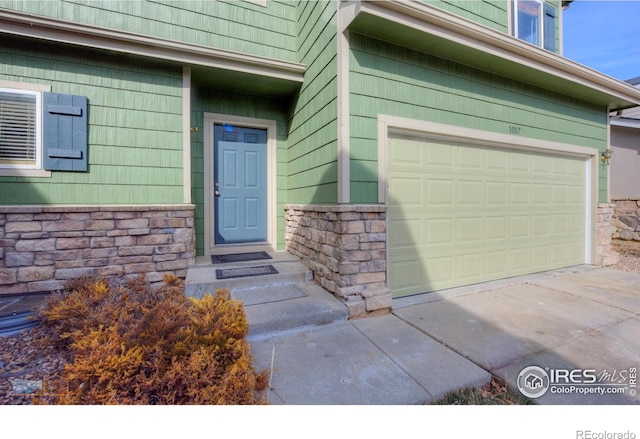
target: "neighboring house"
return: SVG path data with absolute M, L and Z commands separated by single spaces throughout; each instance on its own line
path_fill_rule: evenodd
M 640 104 L 640 90 L 561 57 L 561 2 L 534 0 L 494 1 L 165 1 L 69 1 L 37 2 L 0 1 L 0 97 L 2 128 L 0 150 L 0 293 L 34 292 L 57 288 L 68 278 L 84 274 L 131 276 L 143 271 L 154 282 L 167 272 L 183 276 L 195 257 L 249 249 L 286 250 L 303 258 L 320 284 L 345 301 L 352 316 L 389 308 L 394 297 L 574 265 L 602 263 L 608 244 L 606 214 L 609 204 L 607 173 L 599 155 L 607 148 L 608 113 Z
M 640 241 L 640 181 L 639 177 L 640 161 L 640 106 L 616 112 L 610 119 L 610 142 L 612 153 L 610 161 L 610 182 L 611 198 L 616 204 L 612 225 L 616 227 L 612 238 Z M 640 89 L 640 76 L 626 81 L 635 87 Z

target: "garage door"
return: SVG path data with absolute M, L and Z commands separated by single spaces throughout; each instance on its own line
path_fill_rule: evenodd
M 586 162 L 580 158 L 497 148 L 391 134 L 388 144 L 388 164 L 389 186 L 388 198 L 389 286 L 395 297 L 437 290 L 585 263 L 586 195 Z

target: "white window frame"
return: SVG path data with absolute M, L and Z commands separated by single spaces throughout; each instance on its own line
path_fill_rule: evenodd
M 42 155 L 42 141 L 43 133 L 42 108 L 43 92 L 49 92 L 52 88 L 47 85 L 0 80 L 0 90 L 11 93 L 32 95 L 36 96 L 36 158 L 34 164 L 6 164 L 0 163 L 0 176 L 51 177 L 51 172 L 43 169 L 42 164 L 43 160 Z
M 523 41 L 532 44 L 543 49 L 544 45 L 544 0 L 514 0 L 510 2 L 511 8 L 510 18 L 511 24 L 511 30 L 510 34 L 521 41 Z M 535 43 L 522 39 L 518 35 L 519 31 L 518 10 L 518 3 L 522 2 L 524 1 L 538 3 L 538 41 Z

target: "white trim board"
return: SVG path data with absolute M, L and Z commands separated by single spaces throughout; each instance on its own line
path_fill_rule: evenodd
M 271 249 L 276 249 L 277 243 L 277 122 L 273 120 L 261 119 L 213 113 L 204 113 L 203 153 L 204 169 L 204 256 L 216 254 L 219 247 L 228 248 L 266 245 Z M 229 124 L 252 128 L 267 129 L 267 243 L 230 244 L 222 246 L 215 244 L 214 223 L 215 216 L 213 198 L 214 186 L 214 157 L 213 153 L 214 131 L 213 127 L 215 123 L 222 124 Z

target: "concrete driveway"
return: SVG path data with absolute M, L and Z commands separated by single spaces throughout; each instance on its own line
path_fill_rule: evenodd
M 487 383 L 492 375 L 504 378 L 515 390 L 519 384 L 539 404 L 640 404 L 635 376 L 640 365 L 640 275 L 604 268 L 580 266 L 570 268 L 394 300 L 394 312 L 388 316 L 344 322 L 288 333 L 274 334 L 251 340 L 257 368 L 273 368 L 271 402 L 277 404 L 412 404 L 432 402 L 457 389 Z

